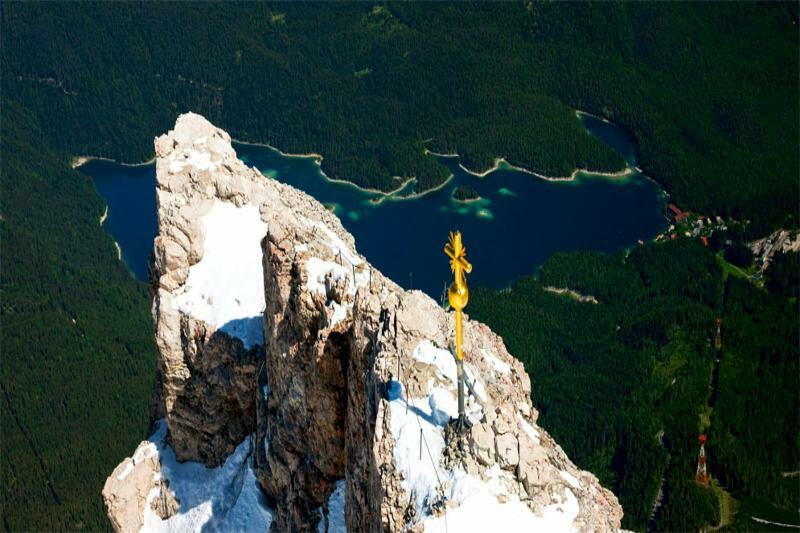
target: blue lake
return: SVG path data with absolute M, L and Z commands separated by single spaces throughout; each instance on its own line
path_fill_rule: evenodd
M 421 289 L 438 299 L 451 276 L 443 249 L 449 230 L 461 229 L 473 269 L 470 284 L 502 288 L 518 277 L 532 272 L 555 252 L 584 249 L 612 252 L 635 245 L 639 239 L 647 240 L 665 229 L 664 194 L 656 183 L 637 172 L 620 179 L 579 174 L 572 182 L 552 182 L 508 168 L 500 168 L 481 178 L 460 169 L 457 157 L 438 157 L 439 161 L 450 169 L 454 176 L 443 188 L 418 197 L 401 198 L 414 195 L 414 183 L 410 183 L 399 193 L 389 197 L 326 179 L 314 158 L 287 156 L 267 146 L 233 143 L 241 160 L 260 169 L 265 176 L 293 185 L 333 208 L 346 228 L 354 235 L 359 251 L 380 270 L 402 286 Z M 131 167 L 103 160 L 91 160 L 79 169 L 94 178 L 98 190 L 109 204 L 106 226 L 121 247 L 124 259 L 138 279 L 146 280 L 148 259 L 156 231 L 155 165 Z M 597 135 L 623 156 L 630 166 L 635 166 L 635 143 L 622 128 L 587 115 L 580 115 L 588 134 Z M 482 199 L 466 204 L 453 200 L 452 193 L 461 184 L 476 190 Z
M 148 258 L 153 249 L 153 241 L 157 231 L 157 219 L 155 193 L 156 181 L 155 164 L 128 166 L 105 160 L 90 160 L 78 169 L 94 178 L 95 186 L 108 205 L 107 216 L 103 224 L 110 232 L 120 247 L 123 259 L 137 279 L 146 281 L 148 274 Z

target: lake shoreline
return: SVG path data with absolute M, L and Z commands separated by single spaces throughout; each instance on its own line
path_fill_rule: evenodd
M 316 152 L 304 153 L 289 153 L 269 144 L 242 140 L 232 139 L 232 143 L 258 147 L 264 147 L 275 151 L 283 157 L 294 158 L 312 158 L 316 164 L 322 177 L 331 183 L 351 187 L 367 195 L 375 195 L 370 200 L 371 205 L 377 206 L 388 200 L 402 201 L 418 199 L 440 190 L 450 183 L 454 177 L 453 173 L 437 186 L 405 196 L 396 195 L 417 178 L 413 176 L 405 178 L 393 176 L 399 183 L 397 187 L 389 191 L 361 186 L 350 180 L 330 177 L 320 168 L 325 156 Z M 557 183 L 567 183 L 576 181 L 579 175 L 615 180 L 629 177 L 638 172 L 644 175 L 638 165 L 632 166 L 628 165 L 616 172 L 599 171 L 577 168 L 568 176 L 550 176 L 509 163 L 505 157 L 499 157 L 494 160 L 493 166 L 484 171 L 474 171 L 467 168 L 459 161 L 458 167 L 469 175 L 484 178 L 497 170 L 508 169 L 523 173 L 547 181 Z M 93 160 L 107 161 L 130 167 L 148 166 L 155 162 L 155 155 L 146 161 L 137 163 L 127 163 L 105 157 L 84 155 L 74 157 L 71 162 L 71 168 L 76 169 Z M 614 126 L 622 127 L 606 118 L 586 111 L 575 109 L 574 114 L 580 120 L 584 115 Z M 449 158 L 460 157 L 458 153 L 441 153 L 425 148 L 424 151 L 426 155 Z M 471 201 L 455 200 L 465 204 Z
M 438 191 L 442 189 L 446 186 L 456 177 L 451 173 L 442 183 L 432 188 L 420 192 L 416 192 L 410 195 L 404 196 L 397 196 L 396 193 L 405 187 L 406 181 L 401 188 L 397 189 L 391 193 L 385 193 L 380 197 L 374 199 L 370 202 L 376 206 L 381 204 L 385 201 L 398 201 L 415 200 Z M 409 178 L 415 180 L 417 178 Z
M 320 163 L 325 159 L 323 155 L 313 152 L 302 154 L 285 152 L 278 148 L 269 144 L 265 143 L 252 142 L 235 139 L 231 139 L 233 143 L 247 145 L 251 146 L 266 147 L 276 151 L 281 155 L 285 157 L 296 158 L 312 158 L 316 160 Z
M 324 156 L 314 152 L 300 154 L 285 152 L 278 148 L 267 143 L 263 143 L 232 139 L 232 143 L 258 147 L 264 147 L 275 151 L 283 157 L 294 158 L 310 158 L 320 167 L 320 173 L 328 182 L 352 187 L 361 192 L 378 196 L 370 201 L 374 205 L 379 205 L 386 200 L 414 200 L 440 190 L 450 182 L 454 176 L 452 174 L 437 186 L 406 196 L 396 196 L 400 191 L 417 178 L 413 176 L 404 179 L 399 176 L 392 177 L 401 181 L 397 187 L 389 191 L 385 191 L 374 188 L 361 186 L 347 179 L 333 178 L 327 175 L 321 168 Z M 458 163 L 458 167 L 465 172 L 476 177 L 483 178 L 496 171 L 505 168 L 530 175 L 546 181 L 555 182 L 571 182 L 576 180 L 578 174 L 611 179 L 627 177 L 640 170 L 629 166 L 615 172 L 595 171 L 577 168 L 568 176 L 556 177 L 543 174 L 510 163 L 503 157 L 498 157 L 491 168 L 481 172 L 468 169 L 462 163 Z M 93 160 L 97 160 L 115 163 L 128 167 L 148 166 L 154 163 L 156 159 L 155 155 L 146 161 L 135 163 L 128 163 L 102 156 L 81 155 L 72 157 L 70 165 L 72 169 L 77 169 Z M 425 155 L 448 158 L 461 157 L 456 153 L 441 153 L 425 148 Z M 614 124 L 605 118 L 583 111 L 575 110 L 576 116 L 586 115 L 610 124 Z
M 493 166 L 484 171 L 474 171 L 467 168 L 459 162 L 458 167 L 465 172 L 476 177 L 483 178 L 496 171 L 505 168 L 530 175 L 546 181 L 555 182 L 570 182 L 576 179 L 578 174 L 585 174 L 585 175 L 611 179 L 628 177 L 638 171 L 638 168 L 633 168 L 627 165 L 621 170 L 613 172 L 599 171 L 577 168 L 568 176 L 556 177 L 545 175 L 510 163 L 503 157 L 495 158 Z M 461 156 L 456 153 L 440 153 L 427 149 L 425 153 L 438 157 L 453 158 Z M 595 117 L 601 120 L 605 120 L 600 117 Z M 584 113 L 577 110 L 576 113 Z
M 376 206 L 388 199 L 401 201 L 417 199 L 425 195 L 441 189 L 453 178 L 452 174 L 439 185 L 433 188 L 406 196 L 395 195 L 417 178 L 414 176 L 403 179 L 397 175 L 393 178 L 402 180 L 397 187 L 389 191 L 383 191 L 379 189 L 363 187 L 348 180 L 329 177 L 321 168 L 321 162 L 325 159 L 322 155 L 314 153 L 304 154 L 295 154 L 284 152 L 277 148 L 268 144 L 243 141 L 232 139 L 233 143 L 266 148 L 274 150 L 282 156 L 290 158 L 312 158 L 320 169 L 320 174 L 325 180 L 338 185 L 348 186 L 366 194 L 376 195 L 378 201 L 371 202 Z M 105 161 L 128 167 L 138 167 L 152 165 L 157 160 L 155 156 L 146 161 L 138 163 L 128 163 L 101 156 L 83 155 L 85 156 L 73 156 L 70 168 L 77 169 L 93 160 Z
M 484 199 L 480 196 L 477 196 L 479 197 L 463 199 L 451 198 L 454 202 L 456 202 L 460 204 L 468 205 L 480 202 L 480 201 Z
M 461 205 L 469 205 L 481 202 L 484 198 L 474 189 L 468 186 L 461 185 L 455 188 L 452 192 L 450 196 L 451 201 Z M 488 198 L 486 201 L 489 202 Z
M 104 161 L 113 163 L 128 167 L 137 167 L 148 166 L 154 164 L 156 160 L 155 154 L 151 159 L 146 161 L 137 163 L 128 163 L 119 161 L 111 158 L 100 156 L 83 155 L 81 156 L 74 156 L 70 163 L 71 169 L 77 169 L 93 160 Z
M 232 139 L 232 142 L 249 146 L 264 147 L 276 151 L 282 156 L 292 158 L 312 158 L 320 169 L 321 176 L 330 183 L 351 187 L 361 192 L 376 195 L 376 198 L 371 198 L 370 203 L 376 206 L 388 200 L 397 201 L 414 200 L 440 190 L 448 184 L 454 177 L 452 173 L 440 184 L 431 188 L 405 196 L 397 196 L 397 193 L 403 190 L 411 181 L 417 181 L 416 176 L 404 178 L 395 175 L 392 179 L 401 180 L 400 184 L 395 188 L 389 191 L 385 191 L 378 189 L 361 186 L 351 181 L 344 179 L 330 177 L 321 168 L 321 164 L 325 157 L 317 153 L 301 154 L 294 154 L 283 151 L 269 144 L 243 141 Z
M 236 139 L 232 139 L 233 143 L 259 147 L 264 147 L 275 151 L 284 157 L 293 158 L 306 158 L 313 159 L 320 169 L 320 174 L 328 181 L 332 183 L 349 186 L 365 193 L 389 197 L 402 190 L 411 180 L 415 180 L 417 177 L 408 177 L 404 179 L 399 176 L 393 176 L 393 179 L 402 180 L 396 188 L 389 191 L 385 191 L 378 189 L 361 186 L 351 181 L 343 179 L 330 177 L 321 169 L 321 165 L 324 159 L 322 155 L 317 153 L 297 154 L 285 152 L 269 144 L 265 143 L 242 141 Z
M 575 115 L 580 119 L 582 115 L 594 118 L 603 122 L 617 127 L 624 128 L 623 126 L 619 125 L 604 117 L 588 112 L 581 110 L 575 110 Z
M 614 172 L 595 171 L 586 169 L 576 168 L 569 176 L 559 177 L 548 176 L 528 169 L 511 164 L 503 157 L 496 158 L 492 167 L 485 171 L 481 172 L 476 172 L 467 168 L 460 163 L 458 165 L 463 171 L 475 177 L 484 178 L 493 172 L 504 168 L 527 174 L 549 182 L 574 182 L 579 174 L 596 177 L 614 179 L 629 177 L 637 172 L 634 168 L 626 165 L 624 169 Z
M 374 188 L 361 186 L 347 179 L 333 178 L 328 175 L 320 168 L 325 156 L 314 152 L 301 154 L 285 152 L 278 148 L 267 143 L 263 143 L 232 139 L 232 143 L 258 147 L 264 147 L 275 151 L 283 157 L 294 158 L 309 158 L 314 160 L 323 178 L 332 183 L 351 187 L 363 193 L 377 196 L 369 200 L 371 204 L 377 206 L 388 200 L 402 201 L 407 200 L 415 200 L 440 190 L 453 180 L 453 173 L 440 184 L 434 187 L 405 196 L 398 196 L 397 193 L 401 191 L 413 180 L 417 180 L 415 176 L 404 178 L 395 175 L 393 179 L 400 180 L 399 186 L 389 191 L 385 191 Z M 587 176 L 611 179 L 627 178 L 637 172 L 642 172 L 636 167 L 626 166 L 621 170 L 614 172 L 595 171 L 586 169 L 577 168 L 568 176 L 550 176 L 509 163 L 504 157 L 499 157 L 494 160 L 493 166 L 485 171 L 472 171 L 459 162 L 458 167 L 468 174 L 476 177 L 483 178 L 496 171 L 505 168 L 526 174 L 550 182 L 575 182 L 579 174 L 583 174 Z M 151 165 L 155 162 L 155 155 L 147 161 L 136 163 L 127 163 L 105 157 L 84 155 L 72 157 L 71 168 L 76 169 L 93 160 L 98 160 L 116 163 L 128 167 L 135 167 Z M 424 151 L 426 155 L 449 158 L 460 157 L 458 153 L 441 153 L 425 148 Z M 609 124 L 617 125 L 607 119 L 581 110 L 575 110 L 575 115 L 579 118 L 583 115 L 589 116 Z

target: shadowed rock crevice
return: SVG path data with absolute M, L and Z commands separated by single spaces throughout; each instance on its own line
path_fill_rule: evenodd
M 354 316 L 348 361 L 349 386 L 347 393 L 345 448 L 347 464 L 346 483 L 346 509 L 352 510 L 346 516 L 347 531 L 382 532 L 381 508 L 384 492 L 375 456 L 368 444 L 375 442 L 376 423 L 381 400 L 384 396 L 385 386 L 373 370 L 378 349 L 377 344 L 381 327 L 380 321 L 374 323 L 358 311 L 363 301 L 357 299 L 354 309 Z
M 168 439 L 179 459 L 199 459 L 209 466 L 220 466 L 243 439 L 255 430 L 255 396 L 253 392 L 257 362 L 264 357 L 261 345 L 245 349 L 242 341 L 219 331 L 209 333 L 206 326 L 184 316 L 181 322 L 181 338 L 183 342 L 184 363 L 191 375 L 183 384 L 181 394 L 176 396 L 172 409 Z
M 272 232 L 261 242 L 264 252 L 265 299 L 266 381 L 270 394 L 263 412 L 266 419 L 266 437 L 269 444 L 260 479 L 269 498 L 275 502 L 275 529 L 296 530 L 314 526 L 319 517 L 318 508 L 324 507 L 338 480 L 345 477 L 344 427 L 347 409 L 349 335 L 347 331 L 331 331 L 326 326 L 325 301 L 311 298 L 304 289 L 304 272 L 295 261 L 297 256 L 284 247 L 294 245 L 286 239 L 277 240 Z

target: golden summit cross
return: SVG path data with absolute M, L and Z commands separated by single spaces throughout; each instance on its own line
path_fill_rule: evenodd
M 468 428 L 469 424 L 465 416 L 464 399 L 463 349 L 462 345 L 463 339 L 462 317 L 463 311 L 468 302 L 468 289 L 465 276 L 472 271 L 472 265 L 466 260 L 466 249 L 463 245 L 460 231 L 449 233 L 449 241 L 443 250 L 450 259 L 450 268 L 454 275 L 454 281 L 450 286 L 448 292 L 448 298 L 450 305 L 455 310 L 455 354 L 457 367 L 458 389 L 458 418 L 456 422 L 456 431 L 462 434 Z
M 466 274 L 471 272 L 472 266 L 466 259 L 466 249 L 463 245 L 460 231 L 449 233 L 449 241 L 444 250 L 445 254 L 450 257 L 450 268 L 454 275 L 454 281 L 450 286 L 448 292 L 448 297 L 450 305 L 455 311 L 456 321 L 455 332 L 456 356 L 459 360 L 463 359 L 462 342 L 462 311 L 468 302 L 468 289 L 466 281 Z

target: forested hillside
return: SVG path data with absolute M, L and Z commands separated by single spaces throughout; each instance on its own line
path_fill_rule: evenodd
M 29 111 L 21 110 L 14 104 L 2 105 L 2 213 L 0 217 L 2 252 L 0 287 L 2 294 L 2 373 L 0 407 L 2 414 L 2 526 L 4 530 L 38 531 L 99 530 L 108 528 L 100 492 L 105 476 L 146 436 L 148 399 L 155 378 L 155 346 L 146 290 L 131 277 L 123 263 L 118 262 L 111 238 L 97 223 L 104 209 L 89 178 L 68 168 L 68 156 L 36 141 L 42 135 Z
M 649 524 L 657 530 L 692 531 L 718 521 L 717 490 L 699 488 L 694 482 L 698 433 L 709 430 L 703 418 L 712 404 L 709 449 L 710 473 L 738 497 L 763 498 L 791 511 L 797 524 L 797 483 L 780 475 L 800 468 L 800 455 L 797 396 L 798 380 L 798 319 L 796 303 L 769 293 L 740 278 L 725 278 L 712 253 L 695 238 L 640 246 L 624 257 L 585 252 L 555 255 L 534 276 L 522 279 L 507 291 L 476 290 L 470 302 L 470 314 L 501 333 L 510 351 L 524 362 L 533 382 L 532 400 L 540 411 L 541 422 L 580 467 L 590 469 L 618 495 L 625 511 L 624 528 L 645 529 L 662 476 L 666 479 L 663 504 Z M 549 292 L 544 287 L 568 288 L 596 298 L 597 304 L 582 302 L 568 295 Z M 718 355 L 713 344 L 716 316 L 724 320 L 723 350 Z M 716 395 L 711 399 L 712 367 L 717 356 L 721 357 Z
M 725 484 L 732 489 L 795 511 L 800 500 L 800 484 L 796 478 L 782 475 L 800 470 L 800 413 L 797 396 L 800 373 L 798 346 L 800 319 L 797 302 L 759 290 L 745 280 L 732 277 L 726 285 L 724 300 L 724 315 L 725 347 L 719 370 L 719 390 L 716 407 L 713 413 L 710 438 L 715 443 L 713 463 Z
M 500 155 L 514 164 L 551 175 L 568 175 L 576 166 L 616 171 L 623 161 L 598 140 L 586 134 L 572 111 L 577 108 L 605 116 L 629 128 L 639 142 L 641 166 L 688 209 L 755 220 L 761 226 L 797 221 L 795 211 L 798 192 L 798 34 L 795 3 L 700 3 L 689 9 L 679 4 L 605 3 L 370 4 L 366 3 L 274 4 L 82 3 L 60 5 L 8 3 L 2 5 L 3 93 L 47 120 L 46 135 L 60 149 L 138 162 L 152 156 L 151 138 L 169 128 L 180 111 L 198 111 L 242 140 L 268 142 L 285 151 L 324 154 L 323 168 L 329 175 L 386 190 L 397 185 L 392 176 L 417 176 L 422 189 L 434 186 L 446 178 L 446 171 L 423 152 L 425 146 L 440 152 L 459 152 L 470 169 L 484 170 Z

